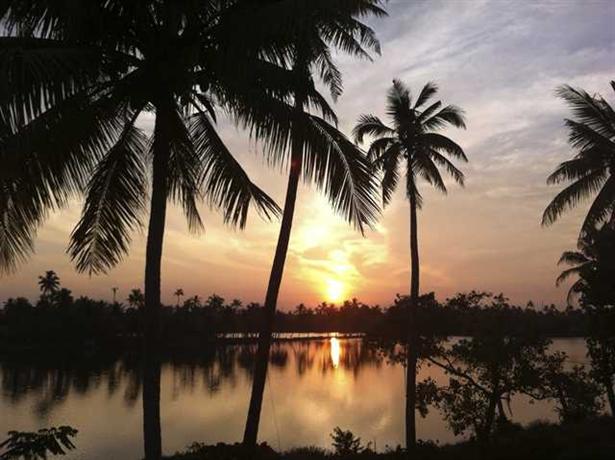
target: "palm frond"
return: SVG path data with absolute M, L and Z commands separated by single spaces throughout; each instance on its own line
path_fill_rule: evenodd
M 33 241 L 38 226 L 46 216 L 46 209 L 40 207 L 36 201 L 31 198 L 32 191 L 28 183 L 20 182 L 2 183 L 0 189 L 0 275 L 14 272 L 19 264 L 25 261 L 33 249 Z
M 381 157 L 381 161 L 379 161 L 379 165 L 383 172 L 382 180 L 381 182 L 383 207 L 389 204 L 391 200 L 399 179 L 399 165 L 401 154 L 401 149 L 400 144 L 396 143 L 391 145 Z
M 202 175 L 203 165 L 196 149 L 187 126 L 176 107 L 157 111 L 157 117 L 163 117 L 164 129 L 164 135 L 168 139 L 170 150 L 167 175 L 169 188 L 168 189 L 169 196 L 177 203 L 181 205 L 188 223 L 188 227 L 190 231 L 198 233 L 204 228 L 200 214 L 197 207 L 197 203 L 203 197 L 199 186 Z
M 549 225 L 555 222 L 560 215 L 568 209 L 572 208 L 581 200 L 598 191 L 606 179 L 604 170 L 596 170 L 582 177 L 572 184 L 567 187 L 559 193 L 556 196 L 547 207 L 543 214 L 542 225 Z
M 613 132 L 609 133 L 610 138 L 598 132 L 587 125 L 576 121 L 567 119 L 565 123 L 569 131 L 569 142 L 573 147 L 581 150 L 581 154 L 592 153 L 598 152 L 603 161 L 615 157 L 615 127 L 614 125 Z
M 566 181 L 578 180 L 592 173 L 599 171 L 603 165 L 602 161 L 597 160 L 595 156 L 589 155 L 578 155 L 574 158 L 560 163 L 556 169 L 547 179 L 547 184 L 557 184 Z
M 457 159 L 467 162 L 468 160 L 462 148 L 456 143 L 449 138 L 439 133 L 423 133 L 420 138 L 422 144 L 426 147 L 440 152 L 444 152 Z
M 575 251 L 566 251 L 562 253 L 562 254 L 558 262 L 558 264 L 578 265 L 583 264 L 589 261 L 589 260 L 583 253 Z
M 581 234 L 589 234 L 593 233 L 598 225 L 609 219 L 611 219 L 615 212 L 615 176 L 611 175 L 606 181 L 593 201 L 582 224 L 581 230 Z
M 370 114 L 362 114 L 359 118 L 357 123 L 353 129 L 352 135 L 357 143 L 363 143 L 365 135 L 377 138 L 387 135 L 391 136 L 395 134 L 394 130 L 385 125 L 378 117 Z
M 578 276 L 582 269 L 582 267 L 578 266 L 580 267 L 573 267 L 565 270 L 561 272 L 556 281 L 556 286 L 559 286 L 558 287 L 564 282 L 571 276 Z
M 128 251 L 132 231 L 141 226 L 141 218 L 145 207 L 146 185 L 146 177 L 144 159 L 148 141 L 146 136 L 130 122 L 125 128 L 119 140 L 107 153 L 98 165 L 89 183 L 83 212 L 80 220 L 72 233 L 68 252 L 75 263 L 78 271 L 93 274 L 104 273 L 121 261 Z
M 577 122 L 584 124 L 591 129 L 606 137 L 612 137 L 615 130 L 615 120 L 613 116 L 613 112 L 608 110 L 609 105 L 603 100 L 599 98 L 591 96 L 583 90 L 574 88 L 568 85 L 562 85 L 556 91 L 556 95 L 565 100 L 571 108 Z
M 447 105 L 434 115 L 421 122 L 426 131 L 441 129 L 449 125 L 453 126 L 457 128 L 465 129 L 466 127 L 464 112 L 462 109 L 454 105 Z
M 429 151 L 429 155 L 435 163 L 445 168 L 447 172 L 459 185 L 464 186 L 465 181 L 465 177 L 462 171 L 455 167 L 453 163 L 441 154 L 434 150 Z
M 225 146 L 205 113 L 198 113 L 191 118 L 189 126 L 190 134 L 193 140 L 195 148 L 203 165 L 202 175 L 198 181 L 203 185 L 205 195 L 213 205 L 222 209 L 225 221 L 243 228 L 246 223 L 250 204 L 254 204 L 259 213 L 268 219 L 281 215 L 281 209 L 270 197 L 250 180 L 245 172 Z
M 303 173 L 305 180 L 314 182 L 318 188 L 322 190 L 329 199 L 335 211 L 342 215 L 359 230 L 363 233 L 366 227 L 370 227 L 375 223 L 380 211 L 375 198 L 377 187 L 370 164 L 364 154 L 349 140 L 335 128 L 330 125 L 324 120 L 315 116 L 309 116 L 302 129 L 305 135 L 303 162 Z
M 343 91 L 342 73 L 333 61 L 330 50 L 325 47 L 317 58 L 315 64 L 319 72 L 320 78 L 325 85 L 329 88 L 329 92 L 335 102 L 341 95 Z
M 394 79 L 393 84 L 387 93 L 387 114 L 393 118 L 398 119 L 398 125 L 403 123 L 402 119 L 405 112 L 411 112 L 411 98 L 410 89 L 406 86 L 400 80 Z
M 426 155 L 416 155 L 412 161 L 412 169 L 414 173 L 419 175 L 430 184 L 445 194 L 448 192 L 438 169 L 431 158 Z
M 414 107 L 415 109 L 419 109 L 422 106 L 431 98 L 437 93 L 438 87 L 436 83 L 432 82 L 427 82 L 421 90 L 415 102 Z
M 379 164 L 379 160 L 385 153 L 389 149 L 391 145 L 397 143 L 396 138 L 392 137 L 382 137 L 373 141 L 370 146 L 368 150 L 367 155 L 368 160 L 377 165 Z

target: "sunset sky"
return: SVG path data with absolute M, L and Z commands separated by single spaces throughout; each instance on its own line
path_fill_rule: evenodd
M 349 134 L 360 113 L 384 114 L 385 93 L 396 77 L 417 91 L 431 79 L 439 85 L 441 100 L 461 106 L 466 112 L 469 129 L 447 131 L 465 150 L 471 163 L 460 166 L 467 176 L 466 188 L 450 185 L 448 197 L 421 184 L 425 202 L 419 217 L 422 292 L 434 291 L 441 300 L 457 292 L 474 289 L 505 293 L 515 302 L 564 304 L 567 287 L 555 288 L 554 281 L 560 270 L 556 263 L 562 251 L 574 247 L 584 205 L 564 217 L 558 224 L 545 229 L 540 225 L 542 211 L 559 188 L 545 185 L 546 176 L 562 161 L 572 156 L 562 119 L 570 114 L 564 103 L 553 95 L 556 86 L 566 83 L 600 94 L 615 103 L 609 83 L 615 76 L 615 1 L 556 1 L 421 1 L 397 0 L 388 3 L 389 18 L 371 21 L 382 43 L 382 55 L 370 63 L 338 56 L 345 80 L 345 92 L 335 106 L 342 130 Z M 367 303 L 390 304 L 396 294 L 409 291 L 408 203 L 401 187 L 376 228 L 363 237 L 330 211 L 327 201 L 308 184 L 301 188 L 280 298 L 280 307 L 287 309 L 301 302 L 311 306 L 321 301 L 355 297 Z M 180 212 L 174 208 L 169 213 L 164 251 L 162 290 L 164 302 L 174 302 L 172 292 L 180 286 L 188 296 L 218 294 L 227 297 L 262 303 L 280 222 L 264 222 L 253 212 L 245 232 L 225 228 L 219 215 L 203 208 L 207 232 L 199 236 L 191 235 Z M 135 235 L 130 257 L 106 276 L 91 277 L 77 274 L 65 252 L 70 231 L 79 218 L 81 204 L 77 204 L 51 217 L 38 234 L 35 256 L 14 275 L 0 279 L 0 300 L 17 296 L 36 297 L 36 277 L 47 269 L 56 270 L 63 284 L 77 294 L 111 299 L 111 287 L 117 286 L 123 299 L 131 288 L 142 287 L 144 262 L 144 234 Z M 282 204 L 287 180 L 283 171 L 267 169 L 256 145 L 230 123 L 221 120 L 219 132 L 255 181 Z M 150 130 L 153 120 L 144 118 L 141 125 Z

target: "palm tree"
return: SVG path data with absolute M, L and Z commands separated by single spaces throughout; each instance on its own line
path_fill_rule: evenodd
M 374 198 L 375 186 L 368 163 L 362 152 L 329 122 L 337 122 L 333 111 L 316 89 L 312 73 L 316 72 L 335 100 L 342 92 L 341 74 L 332 59 L 330 47 L 336 47 L 356 56 L 369 57 L 366 48 L 379 52 L 379 45 L 372 30 L 359 20 L 366 15 L 382 16 L 386 14 L 379 6 L 380 0 L 351 0 L 343 2 L 331 2 L 327 0 L 297 0 L 292 2 L 280 2 L 260 11 L 262 15 L 275 17 L 289 39 L 287 66 L 292 77 L 289 89 L 292 97 L 288 105 L 260 105 L 261 110 L 277 114 L 276 120 L 287 118 L 288 124 L 282 127 L 277 122 L 274 129 L 269 123 L 255 123 L 257 132 L 275 132 L 274 136 L 267 136 L 266 152 L 271 163 L 289 166 L 288 182 L 281 225 L 265 298 L 263 326 L 260 330 L 251 396 L 243 441 L 247 445 L 256 445 L 278 297 L 291 233 L 299 182 L 302 176 L 305 182 L 312 182 L 327 195 L 334 209 L 362 232 L 365 226 L 373 223 L 379 211 Z M 244 119 L 251 120 L 258 115 L 250 111 L 243 111 Z M 321 112 L 322 118 L 310 112 L 310 107 L 315 107 Z
M 129 305 L 134 308 L 141 308 L 144 306 L 145 298 L 141 290 L 139 289 L 132 289 L 127 299 Z
M 411 277 L 410 299 L 408 309 L 408 329 L 406 411 L 406 445 L 408 450 L 412 450 L 416 445 L 416 423 L 415 418 L 416 396 L 416 379 L 418 332 L 415 326 L 415 311 L 418 305 L 419 287 L 419 261 L 417 211 L 422 205 L 422 197 L 418 188 L 419 177 L 446 194 L 447 190 L 438 167 L 442 167 L 461 186 L 464 182 L 464 175 L 446 156 L 467 162 L 466 155 L 459 145 L 437 131 L 449 125 L 459 128 L 466 128 L 462 110 L 455 106 L 449 105 L 442 107 L 441 101 L 431 102 L 438 89 L 434 83 L 426 83 L 414 101 L 408 88 L 401 81 L 395 80 L 387 96 L 387 112 L 393 124 L 391 128 L 374 115 L 361 115 L 353 133 L 357 143 L 362 143 L 366 135 L 375 138 L 368 149 L 368 156 L 376 169 L 382 171 L 382 193 L 384 207 L 389 203 L 398 181 L 400 166 L 404 168 L 406 176 L 406 194 L 410 203 L 410 231 Z
M 60 287 L 60 280 L 56 273 L 52 270 L 47 270 L 45 274 L 39 277 L 38 285 L 41 292 L 44 297 L 47 297 L 54 293 L 58 291 Z
M 551 225 L 567 210 L 575 206 L 583 199 L 595 196 L 581 227 L 581 235 L 591 232 L 603 222 L 615 219 L 615 111 L 604 98 L 598 95 L 592 96 L 583 90 L 564 85 L 557 89 L 557 95 L 565 100 L 571 108 L 575 119 L 566 119 L 565 123 L 569 132 L 569 142 L 578 152 L 573 159 L 562 162 L 546 181 L 551 185 L 567 181 L 573 182 L 555 196 L 544 212 L 542 221 L 542 225 Z M 615 92 L 615 81 L 611 81 L 611 86 Z
M 599 305 L 615 305 L 615 285 L 613 281 L 615 277 L 615 224 L 606 224 L 601 227 L 590 232 L 584 233 L 577 243 L 578 251 L 567 251 L 563 252 L 558 264 L 565 264 L 571 267 L 562 271 L 555 282 L 558 287 L 571 276 L 577 276 L 576 280 L 569 289 L 567 299 L 570 305 L 575 297 L 582 297 L 587 303 Z
M 0 265 L 7 271 L 29 252 L 36 229 L 51 210 L 64 206 L 75 193 L 86 193 L 82 216 L 71 236 L 69 252 L 79 271 L 101 274 L 118 263 L 128 251 L 132 231 L 142 225 L 148 194 L 150 199 L 145 268 L 144 375 L 143 397 L 145 458 L 149 460 L 161 458 L 159 398 L 160 369 L 157 360 L 160 300 L 160 274 L 167 201 L 171 200 L 182 206 L 191 229 L 197 231 L 203 226 L 195 203 L 203 197 L 222 210 L 227 223 L 244 228 L 251 202 L 266 218 L 278 213 L 278 206 L 251 181 L 220 139 L 215 128 L 215 106 L 239 104 L 248 108 L 251 94 L 256 80 L 268 83 L 268 66 L 259 65 L 258 43 L 249 42 L 236 31 L 237 20 L 248 24 L 253 2 L 124 2 L 108 1 L 71 2 L 14 0 L 2 3 L 0 10 L 6 36 L 0 38 L 2 92 L 0 96 L 0 150 L 3 168 L 0 178 Z M 149 136 L 135 124 L 144 112 L 154 117 L 153 135 Z M 250 66 L 250 80 L 245 72 L 236 71 L 239 66 Z M 148 187 L 148 168 L 152 179 Z
M 182 288 L 178 288 L 174 293 L 174 297 L 175 295 L 177 298 L 177 307 L 179 307 L 181 297 L 184 296 L 184 292 Z

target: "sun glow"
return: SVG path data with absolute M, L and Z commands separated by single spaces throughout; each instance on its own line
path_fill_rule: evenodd
M 338 302 L 342 301 L 344 296 L 345 290 L 344 283 L 339 280 L 331 279 L 330 278 L 325 280 L 325 288 L 327 300 L 330 302 Z

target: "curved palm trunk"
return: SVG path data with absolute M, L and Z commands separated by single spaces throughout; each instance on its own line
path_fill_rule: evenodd
M 263 394 L 267 377 L 267 367 L 269 363 L 269 354 L 275 318 L 275 314 L 288 248 L 297 198 L 297 192 L 303 159 L 302 154 L 301 142 L 297 139 L 293 139 L 293 144 L 290 169 L 281 226 L 270 275 L 265 298 L 265 317 L 258 338 L 258 350 L 256 354 L 256 362 L 254 370 L 254 379 L 252 383 L 252 392 L 243 440 L 245 445 L 255 445 L 258 437 L 258 429 L 263 401 Z
M 167 181 L 166 177 L 169 155 L 169 140 L 164 127 L 164 117 L 161 111 L 157 111 L 154 133 L 152 194 L 146 251 L 145 284 L 145 297 L 143 342 L 144 346 L 143 383 L 143 423 L 145 460 L 160 460 L 162 453 L 160 419 L 160 361 L 158 345 L 160 332 L 161 284 L 161 262 L 166 212 L 167 194 Z
M 408 329 L 407 362 L 406 389 L 406 447 L 409 453 L 415 449 L 416 445 L 416 417 L 415 413 L 416 401 L 417 340 L 416 319 L 416 310 L 418 306 L 419 288 L 419 259 L 417 226 L 417 206 L 415 194 L 410 192 L 410 241 L 411 263 L 411 279 L 410 300 L 408 314 Z
M 255 445 L 257 441 L 259 423 L 266 377 L 277 303 L 290 237 L 302 164 L 301 142 L 293 140 L 293 150 L 291 158 L 291 165 L 281 226 L 267 291 L 264 309 L 265 315 L 263 325 L 259 334 L 259 340 L 253 379 L 253 385 L 243 441 L 247 445 Z

